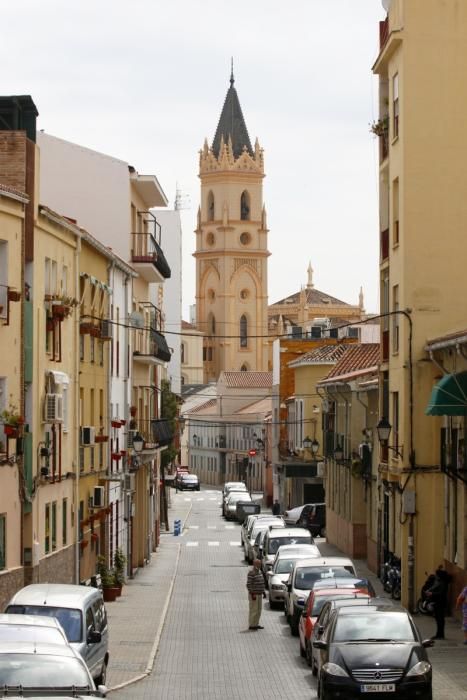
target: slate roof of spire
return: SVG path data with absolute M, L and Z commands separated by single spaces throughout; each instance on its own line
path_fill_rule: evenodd
M 242 153 L 245 145 L 250 155 L 253 156 L 253 151 L 237 93 L 234 87 L 234 79 L 232 74 L 230 80 L 230 87 L 227 93 L 215 135 L 212 146 L 212 150 L 216 157 L 219 157 L 221 139 L 222 135 L 227 145 L 230 136 L 232 142 L 232 147 L 235 158 L 238 158 Z

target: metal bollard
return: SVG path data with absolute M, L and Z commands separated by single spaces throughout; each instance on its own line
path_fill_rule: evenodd
M 181 531 L 181 521 L 180 519 L 176 519 L 174 522 L 174 536 L 179 536 Z

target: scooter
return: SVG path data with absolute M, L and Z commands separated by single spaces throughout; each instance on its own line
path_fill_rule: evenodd
M 400 600 L 401 594 L 401 580 L 400 559 L 394 555 L 390 554 L 387 561 L 383 564 L 381 575 L 381 581 L 386 592 L 391 594 L 392 598 Z
M 434 615 L 434 604 L 427 592 L 433 585 L 435 581 L 435 574 L 431 574 L 427 575 L 427 578 L 421 589 L 421 594 L 416 606 L 419 613 L 426 615 Z

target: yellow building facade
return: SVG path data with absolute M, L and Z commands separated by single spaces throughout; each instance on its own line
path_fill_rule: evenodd
M 467 106 L 467 91 L 462 69 L 467 59 L 467 6 L 454 0 L 441 3 L 436 0 L 392 0 L 386 21 L 380 24 L 380 51 L 372 70 L 379 76 L 379 119 L 372 128 L 379 138 L 380 220 L 380 276 L 382 327 L 382 358 L 380 381 L 380 416 L 388 420 L 392 429 L 388 444 L 381 449 L 379 468 L 382 476 L 391 486 L 385 516 L 387 523 L 386 550 L 402 557 L 402 600 L 412 608 L 427 572 L 443 563 L 454 576 L 453 592 L 465 581 L 466 555 L 466 511 L 464 482 L 446 477 L 440 457 L 441 428 L 449 428 L 449 417 L 435 418 L 425 415 L 432 388 L 448 369 L 425 349 L 429 340 L 458 330 L 466 324 L 465 297 L 467 289 L 464 267 L 467 208 L 464 190 L 465 170 L 463 147 L 466 139 L 463 115 Z

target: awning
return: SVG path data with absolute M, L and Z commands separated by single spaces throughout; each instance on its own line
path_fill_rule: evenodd
M 436 415 L 463 416 L 467 415 L 467 371 L 459 373 L 445 375 L 436 385 L 433 389 L 428 405 L 425 411 L 425 415 Z
M 51 377 L 55 384 L 58 384 L 69 385 L 70 381 L 69 376 L 65 373 L 60 371 L 54 370 L 48 370 L 48 373 Z

